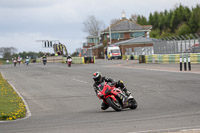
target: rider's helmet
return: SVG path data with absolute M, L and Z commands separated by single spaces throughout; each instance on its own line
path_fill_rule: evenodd
M 93 75 L 93 80 L 96 82 L 100 82 L 101 78 L 101 73 L 99 72 L 95 72 Z

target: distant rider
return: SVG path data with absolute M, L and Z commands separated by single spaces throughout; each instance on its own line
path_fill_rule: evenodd
M 73 58 L 69 55 L 68 54 L 66 61 L 66 62 L 68 65 L 68 67 L 71 67 L 72 59 Z
M 15 56 L 13 61 L 14 65 L 15 67 L 17 63 L 17 58 Z
M 45 53 L 42 57 L 43 60 L 46 60 L 47 58 L 46 54 Z
M 112 83 L 116 88 L 120 88 L 123 92 L 124 91 L 126 96 L 125 97 L 124 102 L 128 97 L 128 95 L 129 97 L 131 93 L 127 89 L 124 85 L 122 80 L 117 81 L 119 82 L 114 82 L 116 81 L 110 78 L 102 77 L 100 72 L 95 72 L 93 75 L 93 79 L 95 83 L 93 85 L 94 89 L 97 95 L 99 90 L 99 85 L 103 82 L 107 82 Z M 102 110 L 106 110 L 109 106 L 103 102 L 102 101 L 101 108 Z
M 18 57 L 17 61 L 20 66 L 21 61 L 21 57 Z
M 69 54 L 67 57 L 67 61 L 69 59 L 73 59 L 72 58 Z
M 28 56 L 27 55 L 25 60 L 27 65 L 28 65 L 30 60 Z
M 45 53 L 42 58 L 44 66 L 47 62 L 47 58 Z

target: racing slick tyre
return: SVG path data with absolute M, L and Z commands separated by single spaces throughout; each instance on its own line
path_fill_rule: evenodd
M 134 99 L 130 99 L 129 104 L 130 102 L 130 109 L 136 109 L 137 107 L 137 103 L 135 99 L 133 98 Z
M 110 107 L 111 106 L 115 111 L 121 111 L 122 110 L 122 106 L 116 98 L 116 100 L 115 102 L 112 98 L 108 97 L 106 100 L 106 101 Z

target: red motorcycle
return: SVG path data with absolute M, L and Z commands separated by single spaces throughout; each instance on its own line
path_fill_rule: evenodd
M 105 82 L 104 82 L 100 84 L 99 87 L 100 91 L 99 89 L 98 95 L 99 99 L 103 99 L 102 100 L 116 111 L 121 111 L 121 110 L 126 108 L 135 109 L 137 108 L 137 103 L 135 99 L 131 95 L 125 100 L 127 101 L 124 101 L 125 97 L 125 95 L 123 91 L 121 89 L 117 88 L 113 85 L 109 83 Z
M 68 58 L 67 61 L 68 67 L 71 67 L 72 59 L 73 58 Z

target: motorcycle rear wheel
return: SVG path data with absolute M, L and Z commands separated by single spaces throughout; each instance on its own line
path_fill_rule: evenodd
M 106 101 L 110 107 L 111 106 L 115 111 L 121 111 L 123 107 L 122 106 L 116 98 L 116 100 L 115 102 L 112 98 L 108 97 L 106 100 Z

